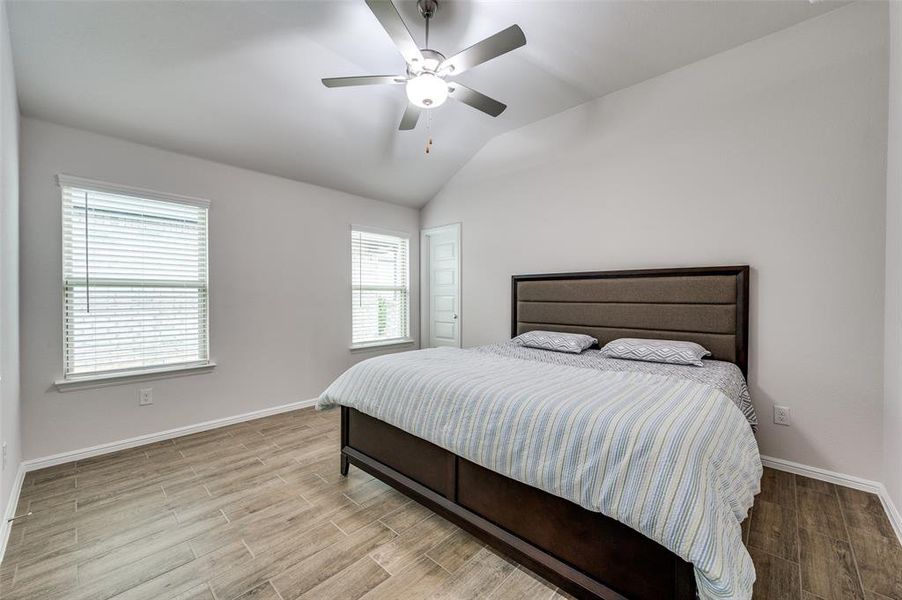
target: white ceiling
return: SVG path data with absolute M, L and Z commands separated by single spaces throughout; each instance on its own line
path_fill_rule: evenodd
M 19 0 L 8 5 L 20 104 L 24 114 L 176 151 L 401 204 L 421 207 L 491 137 L 832 10 L 840 4 L 805 0 L 693 2 L 444 1 L 431 27 L 431 46 L 449 55 L 517 22 L 527 35 L 527 46 L 460 75 L 459 81 L 510 105 L 496 120 L 452 100 L 432 112 L 433 153 L 424 155 L 425 119 L 411 133 L 396 130 L 406 102 L 402 86 L 327 89 L 319 82 L 322 77 L 402 73 L 405 64 L 363 0 L 222 2 L 47 2 Z M 423 26 L 412 0 L 395 2 L 416 38 L 422 43 Z

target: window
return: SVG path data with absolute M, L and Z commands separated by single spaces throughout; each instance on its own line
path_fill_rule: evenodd
M 409 336 L 409 238 L 354 227 L 351 232 L 352 266 L 352 348 L 412 341 Z
M 206 201 L 185 199 L 60 175 L 59 180 L 62 189 L 64 378 L 72 380 L 169 370 L 209 364 L 208 307 L 208 210 Z

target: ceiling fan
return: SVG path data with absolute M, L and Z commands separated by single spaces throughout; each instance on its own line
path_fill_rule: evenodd
M 459 83 L 447 79 L 526 44 L 525 34 L 518 25 L 513 25 L 448 58 L 438 51 L 429 48 L 429 24 L 438 9 L 438 0 L 418 0 L 417 5 L 420 13 L 425 19 L 425 48 L 419 48 L 391 0 L 365 0 L 367 4 L 390 37 L 407 63 L 407 74 L 327 78 L 321 80 L 326 87 L 337 87 L 375 85 L 405 85 L 409 102 L 400 122 L 399 130 L 410 130 L 415 128 L 422 110 L 439 107 L 449 97 L 479 110 L 493 117 L 497 117 L 506 109 L 506 105 Z

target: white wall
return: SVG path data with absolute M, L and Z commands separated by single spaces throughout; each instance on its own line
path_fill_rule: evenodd
M 902 508 L 902 4 L 893 1 L 890 6 L 890 61 L 889 126 L 887 168 L 886 231 L 886 306 L 884 440 L 885 485 L 895 505 Z
M 0 1 L 0 441 L 7 444 L 7 461 L 0 477 L 0 519 L 6 514 L 8 499 L 15 481 L 17 469 L 21 459 L 20 431 L 19 345 L 19 111 L 14 78 L 5 2 Z M 0 547 L 5 542 L 0 538 Z
M 418 211 L 310 185 L 210 162 L 27 118 L 22 122 L 22 375 L 24 456 L 34 458 L 316 397 L 341 372 L 368 353 L 350 353 L 350 224 L 362 224 L 411 233 L 412 273 L 418 273 Z M 211 355 L 218 365 L 212 373 L 81 391 L 57 392 L 51 383 L 62 375 L 61 340 L 60 194 L 54 179 L 59 172 L 163 191 L 206 198 L 211 201 Z M 137 389 L 152 386 L 154 406 L 138 407 Z M 412 277 L 412 298 L 417 298 L 417 277 Z M 418 323 L 418 313 L 413 306 L 412 324 Z
M 763 454 L 876 480 L 882 478 L 882 449 L 885 171 L 887 110 L 887 6 L 881 3 L 857 3 L 493 139 L 422 211 L 422 227 L 462 221 L 462 331 L 465 346 L 493 342 L 509 337 L 509 277 L 516 273 L 748 263 L 752 268 L 750 386 L 762 423 L 758 439 Z M 793 427 L 772 425 L 772 403 L 784 404 L 792 408 Z

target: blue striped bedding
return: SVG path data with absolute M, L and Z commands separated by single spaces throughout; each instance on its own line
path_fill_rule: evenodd
M 376 357 L 362 362 L 343 373 L 320 397 L 317 408 L 346 405 L 423 438 L 477 464 L 612 517 L 656 541 L 694 565 L 699 598 L 751 598 L 755 574 L 751 559 L 742 542 L 740 526 L 758 491 L 762 469 L 756 442 L 742 409 L 717 386 L 674 376 L 627 370 L 604 370 L 516 358 L 476 349 L 437 348 Z
M 739 367 L 733 363 L 710 359 L 702 359 L 703 366 L 699 367 L 692 365 L 670 364 L 605 357 L 599 349 L 587 349 L 580 353 L 559 352 L 523 346 L 511 340 L 506 342 L 475 347 L 471 350 L 515 358 L 608 371 L 633 371 L 691 380 L 717 388 L 730 398 L 743 413 L 753 430 L 757 430 L 757 417 L 751 401 L 746 381 Z

